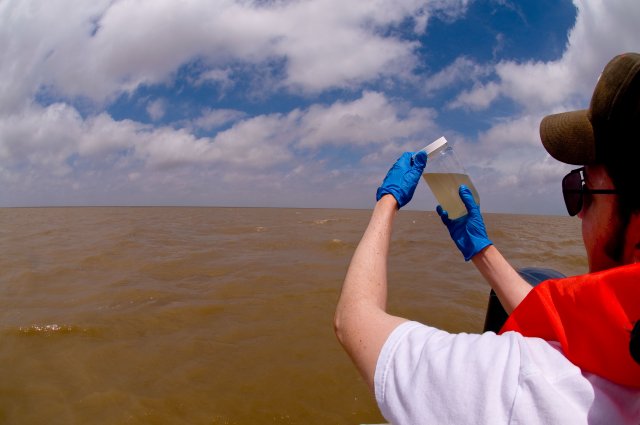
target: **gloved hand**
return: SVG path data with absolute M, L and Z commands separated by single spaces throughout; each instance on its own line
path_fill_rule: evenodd
M 464 257 L 465 261 L 469 261 L 476 254 L 486 247 L 493 244 L 488 238 L 484 222 L 480 212 L 479 206 L 476 204 L 470 189 L 462 184 L 459 189 L 459 195 L 467 210 L 468 214 L 453 220 L 449 219 L 447 211 L 443 210 L 439 204 L 436 210 L 449 232 L 451 237 Z
M 392 194 L 398 203 L 398 209 L 407 204 L 412 198 L 427 161 L 427 155 L 425 151 L 418 151 L 415 155 L 411 152 L 405 152 L 396 162 L 388 172 L 381 186 L 377 189 L 376 200 L 379 201 L 381 197 L 387 194 Z

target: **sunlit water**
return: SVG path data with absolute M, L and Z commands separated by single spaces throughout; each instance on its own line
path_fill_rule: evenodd
M 365 210 L 185 208 L 50 208 L 42 209 L 0 209 L 0 424 L 354 424 L 383 422 L 372 397 L 333 335 L 332 317 L 348 263 L 371 215 Z M 432 212 L 400 211 L 396 224 L 389 268 L 389 304 L 390 312 L 456 332 L 481 332 L 489 289 L 471 263 L 465 263 L 454 247 L 438 217 Z M 578 220 L 570 218 L 487 214 L 485 218 L 491 238 L 515 266 L 546 266 L 570 275 L 586 272 Z

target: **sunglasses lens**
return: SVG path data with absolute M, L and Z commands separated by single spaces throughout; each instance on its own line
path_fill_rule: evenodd
M 562 184 L 563 195 L 567 210 L 570 216 L 574 216 L 579 213 L 582 207 L 582 179 L 579 171 L 573 171 L 564 177 Z

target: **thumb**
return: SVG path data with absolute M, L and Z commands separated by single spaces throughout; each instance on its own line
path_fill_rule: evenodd
M 419 169 L 421 173 L 424 169 L 426 165 L 427 161 L 427 154 L 425 151 L 421 150 L 414 154 L 413 158 L 412 156 L 413 162 L 413 167 Z
M 441 207 L 441 205 L 439 205 L 436 207 L 436 211 L 437 213 L 440 217 L 444 225 L 445 224 L 447 227 L 451 221 L 448 216 L 448 212 Z
M 479 207 L 478 206 L 475 201 L 471 190 L 465 185 L 461 185 L 459 188 L 459 195 L 468 212 Z

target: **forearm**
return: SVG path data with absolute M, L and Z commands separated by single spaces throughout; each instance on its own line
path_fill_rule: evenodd
M 370 222 L 354 254 L 347 272 L 336 311 L 334 325 L 337 337 L 360 371 L 371 389 L 373 389 L 373 378 L 378 355 L 390 332 L 405 320 L 386 314 L 387 286 L 387 262 L 393 222 L 397 211 L 397 204 L 393 196 L 383 196 L 375 207 Z
M 473 263 L 494 290 L 505 310 L 509 315 L 526 296 L 532 288 L 505 259 L 495 246 L 491 245 L 486 248 L 477 254 L 472 259 Z
M 385 196 L 375 206 L 368 226 L 353 256 L 345 278 L 339 303 L 339 307 L 344 307 L 353 303 L 359 303 L 371 305 L 383 310 L 386 308 L 387 285 L 387 262 L 393 222 L 397 213 L 396 203 L 392 196 Z

